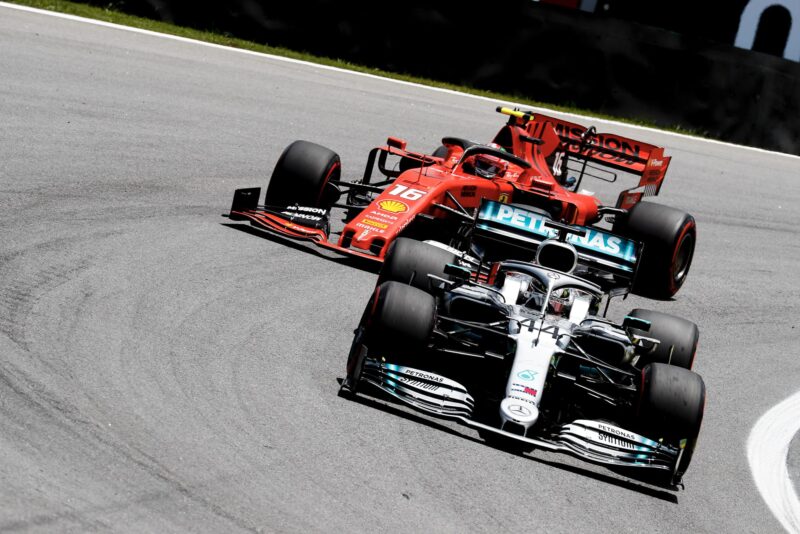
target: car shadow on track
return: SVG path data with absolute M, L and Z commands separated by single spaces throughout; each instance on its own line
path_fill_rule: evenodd
M 369 397 L 363 394 L 353 395 L 346 395 L 347 400 L 397 416 L 422 425 L 477 443 L 551 467 L 583 476 L 608 484 L 675 504 L 679 502 L 677 495 L 672 491 L 649 485 L 643 483 L 652 483 L 652 477 L 642 476 L 642 474 L 630 473 L 624 469 L 609 469 L 630 479 L 623 479 L 610 475 L 603 474 L 580 467 L 542 458 L 521 452 L 513 448 L 487 442 L 482 439 L 453 429 L 434 419 L 430 419 L 421 414 L 404 411 L 405 405 L 397 402 L 389 396 L 383 396 L 378 392 L 369 391 Z M 341 384 L 342 378 L 336 379 Z
M 308 242 L 300 241 L 268 232 L 254 227 L 247 224 L 235 223 L 220 223 L 225 227 L 240 231 L 302 252 L 309 253 L 337 264 L 344 265 L 367 272 L 376 273 L 380 270 L 380 264 L 374 261 L 353 256 L 331 256 L 323 250 Z

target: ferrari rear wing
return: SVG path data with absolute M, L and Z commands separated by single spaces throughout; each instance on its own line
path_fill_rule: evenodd
M 516 118 L 519 126 L 524 127 L 532 138 L 547 139 L 545 130 L 552 127 L 561 143 L 557 150 L 568 157 L 593 162 L 606 167 L 627 172 L 640 178 L 638 185 L 621 193 L 617 202 L 617 207 L 628 209 L 644 197 L 658 195 L 671 160 L 670 156 L 664 156 L 664 148 L 615 134 L 598 132 L 594 127 L 587 127 L 562 119 L 537 113 L 521 111 L 500 107 L 496 111 Z
M 599 133 L 592 127 L 588 128 L 560 119 L 538 114 L 534 122 L 551 123 L 562 142 L 562 147 L 569 156 L 591 161 L 613 168 L 629 172 L 640 177 L 639 186 L 622 192 L 618 198 L 617 207 L 628 209 L 644 197 L 656 196 L 659 192 L 672 157 L 665 156 L 663 148 L 610 133 Z
M 664 156 L 664 148 L 610 133 L 597 132 L 594 127 L 587 127 L 560 119 L 536 113 L 533 123 L 551 123 L 562 142 L 562 146 L 571 154 L 624 170 L 639 175 L 644 175 L 648 167 L 659 170 L 661 175 L 665 174 L 671 157 Z

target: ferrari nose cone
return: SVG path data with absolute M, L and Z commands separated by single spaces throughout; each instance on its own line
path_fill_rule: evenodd
M 506 398 L 501 402 L 500 409 L 501 416 L 504 421 L 511 421 L 520 424 L 525 428 L 529 428 L 537 421 L 539 414 L 537 407 L 531 403 L 525 402 L 511 398 Z

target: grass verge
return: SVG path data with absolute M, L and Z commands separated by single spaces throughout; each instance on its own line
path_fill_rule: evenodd
M 341 59 L 323 57 L 284 48 L 261 44 L 218 33 L 178 26 L 168 23 L 131 15 L 109 8 L 104 8 L 63 0 L 7 0 L 11 3 L 83 17 L 216 44 L 295 59 L 418 84 L 486 97 L 494 100 L 515 102 L 525 106 L 536 107 L 612 120 L 634 125 L 645 126 L 700 137 L 707 137 L 703 133 L 680 126 L 665 127 L 648 121 L 617 117 L 585 109 L 536 101 L 521 95 L 510 95 L 382 70 L 355 64 Z

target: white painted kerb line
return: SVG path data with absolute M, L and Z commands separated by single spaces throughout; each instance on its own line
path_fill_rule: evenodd
M 759 419 L 753 428 L 748 439 L 747 448 L 748 459 L 756 486 L 772 512 L 787 531 L 793 534 L 800 534 L 800 502 L 790 479 L 787 467 L 787 457 L 790 444 L 794 436 L 800 429 L 800 391 L 771 409 Z
M 428 86 L 416 83 L 379 76 L 311 62 L 248 50 L 236 48 L 138 28 L 46 10 L 8 3 L 0 0 L 0 7 L 73 21 L 175 41 L 224 50 L 241 54 L 264 57 L 276 61 L 305 65 L 317 69 L 333 71 L 359 77 L 363 77 L 380 80 L 385 82 L 419 88 L 425 90 L 485 101 L 495 104 L 499 103 L 517 107 L 530 108 L 531 106 L 522 106 L 516 103 L 442 88 Z M 701 143 L 732 147 L 749 151 L 789 158 L 799 158 L 797 155 L 744 146 L 717 140 L 701 138 L 663 130 L 584 115 L 533 107 L 534 111 L 542 110 L 577 120 L 585 120 L 606 125 L 617 126 L 639 131 L 651 132 Z

